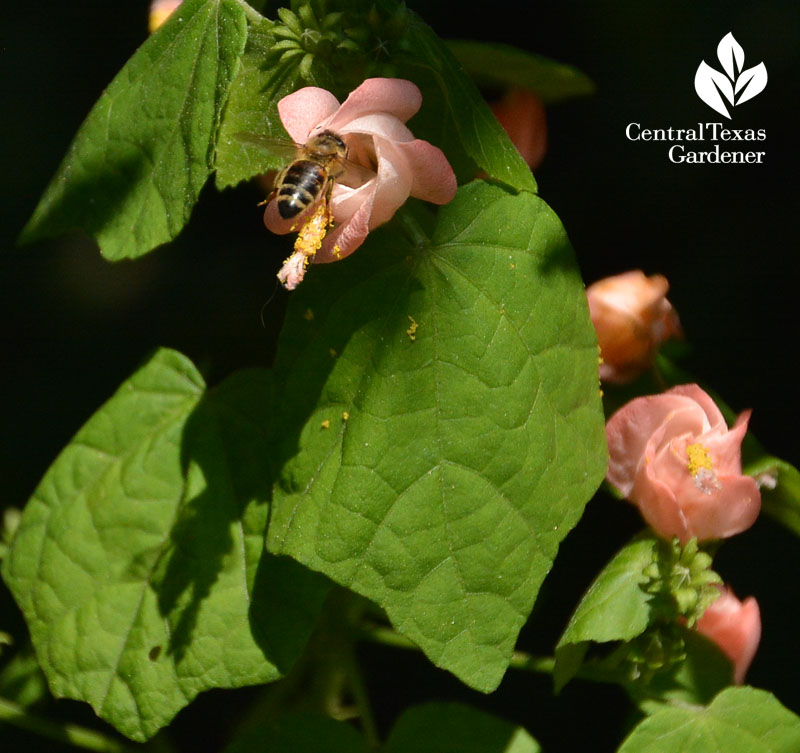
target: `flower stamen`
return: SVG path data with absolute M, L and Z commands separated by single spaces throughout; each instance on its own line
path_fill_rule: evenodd
M 713 468 L 713 463 L 709 449 L 700 443 L 696 443 L 686 447 L 686 452 L 688 459 L 687 468 L 689 472 L 694 478 L 696 487 L 705 494 L 711 494 L 722 487 Z

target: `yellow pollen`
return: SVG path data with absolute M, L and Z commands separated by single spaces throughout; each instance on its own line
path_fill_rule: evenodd
M 411 324 L 410 325 L 406 332 L 409 338 L 413 342 L 416 338 L 416 332 L 418 328 L 418 323 L 414 320 L 415 319 L 408 314 L 408 318 Z
M 330 428 L 330 423 L 331 423 L 329 419 L 324 419 L 326 420 L 321 421 L 321 427 L 322 429 L 326 429 Z
M 305 265 L 315 255 L 320 248 L 325 237 L 330 223 L 330 217 L 327 208 L 327 203 L 323 200 L 315 211 L 302 226 L 295 241 L 294 247 L 295 253 L 301 253 L 305 258 Z
M 687 446 L 686 451 L 688 459 L 687 470 L 695 478 L 702 469 L 709 470 L 713 470 L 713 465 L 709 449 L 701 444 L 698 443 Z

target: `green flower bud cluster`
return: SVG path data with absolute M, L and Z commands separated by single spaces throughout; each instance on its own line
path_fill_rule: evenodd
M 291 7 L 277 9 L 278 18 L 268 32 L 275 40 L 271 50 L 272 55 L 278 56 L 281 63 L 295 63 L 301 77 L 308 83 L 319 85 L 331 77 L 342 76 L 355 80 L 371 74 L 377 66 L 380 75 L 391 75 L 391 71 L 385 68 L 393 41 L 402 37 L 407 26 L 407 12 L 403 5 L 388 13 L 380 11 L 373 5 L 368 13 L 327 12 L 327 0 L 292 0 Z
M 663 623 L 648 629 L 626 646 L 625 659 L 629 666 L 629 677 L 631 681 L 640 681 L 649 682 L 654 674 L 668 670 L 686 659 L 685 642 L 680 628 L 676 623 L 669 624 Z
M 689 628 L 693 628 L 706 609 L 718 596 L 722 578 L 711 569 L 712 557 L 707 553 L 699 549 L 696 539 L 690 540 L 683 548 L 676 537 L 670 542 L 662 542 L 653 561 L 642 573 L 649 579 L 643 586 L 644 590 L 652 596 L 651 605 L 654 621 L 673 622 L 679 619 Z
M 655 674 L 667 671 L 686 659 L 685 629 L 694 627 L 706 608 L 718 597 L 721 578 L 711 569 L 712 557 L 700 549 L 695 538 L 682 547 L 678 539 L 674 538 L 671 542 L 661 541 L 655 553 L 653 562 L 642 571 L 647 580 L 641 587 L 650 595 L 650 625 L 644 632 L 625 647 L 623 653 L 631 681 L 649 682 Z

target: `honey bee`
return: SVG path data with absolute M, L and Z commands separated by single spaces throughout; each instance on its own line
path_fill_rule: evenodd
M 294 144 L 295 157 L 277 176 L 271 193 L 263 203 L 276 199 L 278 212 L 283 219 L 293 219 L 322 199 L 329 204 L 334 183 L 348 174 L 352 180 L 363 182 L 372 175 L 367 169 L 347 159 L 348 149 L 342 138 L 331 130 L 324 130 L 312 136 L 304 145 Z M 239 139 L 247 143 L 257 145 L 274 151 L 276 146 L 286 148 L 285 142 L 250 134 L 238 134 Z

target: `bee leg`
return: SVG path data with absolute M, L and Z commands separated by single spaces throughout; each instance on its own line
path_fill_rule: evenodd
M 256 205 L 260 207 L 269 204 L 278 194 L 279 189 L 282 184 L 284 176 L 288 170 L 288 165 L 276 176 L 272 189 L 266 198 Z
M 325 206 L 325 212 L 326 224 L 331 227 L 335 224 L 331 210 L 331 199 L 334 182 L 335 181 L 329 180 L 327 186 L 323 199 Z

